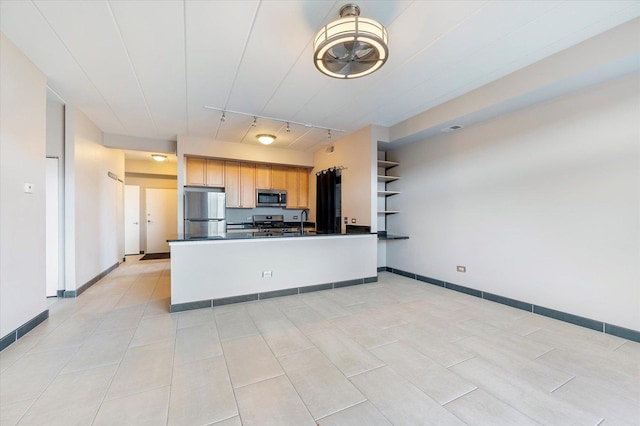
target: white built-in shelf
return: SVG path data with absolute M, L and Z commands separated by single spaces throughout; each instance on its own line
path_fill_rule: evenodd
M 383 168 L 388 169 L 399 165 L 401 163 L 391 161 L 383 160 L 378 160 L 377 163 L 379 168 Z
M 391 182 L 399 179 L 400 178 L 396 176 L 378 175 L 378 182 Z
M 393 214 L 399 213 L 399 211 L 394 211 L 396 210 L 390 211 L 391 210 L 386 210 L 384 211 L 378 211 L 378 214 L 386 214 L 384 215 Z
M 382 191 L 379 191 L 377 192 L 378 196 L 384 196 L 386 197 L 398 194 L 400 194 L 400 191 L 395 191 L 386 190 Z

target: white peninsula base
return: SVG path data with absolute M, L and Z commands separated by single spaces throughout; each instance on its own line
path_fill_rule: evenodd
M 171 311 L 174 312 L 287 295 L 377 281 L 377 238 L 375 234 L 358 235 L 334 235 L 292 238 L 274 238 L 211 240 L 185 240 L 171 241 Z

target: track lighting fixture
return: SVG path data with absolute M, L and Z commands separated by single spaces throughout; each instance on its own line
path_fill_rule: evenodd
M 330 128 L 324 126 L 320 126 L 308 123 L 304 123 L 272 117 L 263 116 L 255 114 L 251 114 L 242 112 L 229 110 L 205 105 L 204 108 L 222 112 L 220 120 L 221 122 L 225 122 L 226 118 L 226 113 L 236 114 L 244 116 L 252 117 L 253 119 L 250 127 L 257 127 L 257 120 L 258 118 L 271 121 L 274 121 L 286 124 L 286 132 L 289 133 L 291 132 L 291 125 L 295 125 L 302 126 L 309 129 L 314 129 L 327 130 L 330 135 L 331 130 L 339 132 L 345 132 L 342 129 Z

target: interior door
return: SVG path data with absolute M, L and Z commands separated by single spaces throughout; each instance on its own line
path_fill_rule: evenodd
M 134 185 L 125 185 L 124 196 L 124 215 L 125 255 L 140 254 L 140 186 Z
M 152 189 L 150 188 L 146 190 L 146 205 L 147 249 L 147 253 L 158 253 L 169 252 L 169 246 L 166 240 L 171 236 L 177 234 L 177 189 Z
M 46 257 L 45 261 L 46 265 L 46 297 L 57 296 L 59 280 L 59 210 L 58 158 L 46 158 L 46 187 L 45 194 L 46 202 L 45 206 L 46 214 Z

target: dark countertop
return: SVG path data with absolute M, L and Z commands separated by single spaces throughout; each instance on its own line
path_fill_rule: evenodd
M 227 226 L 230 226 L 235 229 L 246 229 L 256 228 L 260 227 L 252 222 L 227 222 Z M 283 223 L 284 227 L 292 228 L 293 227 L 300 227 L 300 221 L 285 221 Z M 311 222 L 305 221 L 303 226 L 306 227 L 315 228 L 315 223 Z
M 407 236 L 395 234 L 388 233 L 387 231 L 379 231 L 378 234 L 378 239 L 381 240 L 398 240 L 409 239 L 409 237 Z
M 228 233 L 211 236 L 192 236 L 176 235 L 166 241 L 169 242 L 204 241 L 242 240 L 257 239 L 271 239 L 294 238 L 303 238 L 319 236 L 357 236 L 363 234 L 329 234 L 317 233 L 314 231 L 307 231 L 302 233 L 298 232 L 286 232 L 280 235 L 265 236 L 263 235 L 255 235 L 258 233 L 250 232 L 243 233 L 245 232 Z

